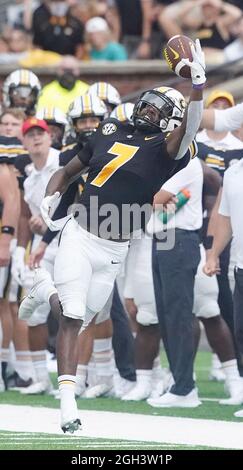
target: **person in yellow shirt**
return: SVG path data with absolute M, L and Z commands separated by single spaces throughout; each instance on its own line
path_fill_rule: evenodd
M 88 84 L 78 79 L 80 73 L 80 69 L 79 62 L 74 57 L 70 56 L 65 56 L 60 63 L 57 74 L 57 78 L 53 81 L 45 86 L 42 91 L 41 95 L 38 101 L 37 112 L 40 108 L 54 106 L 52 107 L 58 106 L 65 113 L 67 112 L 70 104 L 78 97 L 84 94 L 88 90 L 89 86 Z

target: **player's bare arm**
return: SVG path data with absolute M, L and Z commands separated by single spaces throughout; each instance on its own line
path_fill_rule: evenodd
M 51 178 L 47 186 L 45 196 L 51 196 L 58 192 L 62 194 L 66 191 L 68 187 L 80 174 L 86 167 L 76 155 L 65 167 L 64 167 L 56 171 Z
M 216 196 L 217 196 L 222 184 L 222 179 L 221 175 L 217 171 L 212 168 L 209 167 L 204 161 L 200 160 L 201 166 L 202 164 L 204 182 L 204 186 L 209 190 L 211 195 Z
M 13 237 L 16 236 L 16 232 L 19 215 L 20 208 L 19 199 L 19 193 L 16 176 L 11 170 L 9 165 L 5 164 L 1 164 L 0 181 L 0 199 L 3 205 L 3 209 L 1 229 L 0 244 L 0 266 L 7 266 L 10 261 L 10 243 Z

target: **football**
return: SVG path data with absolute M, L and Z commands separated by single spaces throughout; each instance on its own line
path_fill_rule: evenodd
M 169 67 L 179 76 L 185 78 L 191 78 L 191 73 L 190 68 L 182 63 L 180 59 L 187 58 L 192 61 L 191 45 L 195 45 L 192 40 L 188 37 L 183 35 L 176 35 L 171 38 L 166 45 L 163 50 L 163 55 Z

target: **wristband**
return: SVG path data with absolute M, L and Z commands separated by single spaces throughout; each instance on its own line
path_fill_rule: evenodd
M 204 82 L 203 84 L 195 85 L 197 84 L 192 84 L 192 88 L 195 89 L 202 90 L 204 88 L 205 84 Z
M 212 248 L 214 237 L 210 235 L 209 235 L 203 240 L 203 244 L 206 250 L 208 250 Z
M 3 234 L 7 234 L 13 236 L 15 232 L 15 228 L 11 226 L 10 226 L 5 225 L 1 227 L 1 233 Z

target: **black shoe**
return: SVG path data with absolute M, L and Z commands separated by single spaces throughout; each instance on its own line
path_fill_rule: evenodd
M 16 371 L 12 374 L 12 375 L 7 378 L 7 383 L 8 389 L 19 388 L 25 388 L 29 386 L 33 383 L 33 380 L 30 378 L 26 380 L 22 379 Z
M 72 434 L 76 431 L 81 429 L 81 423 L 80 419 L 76 419 L 76 420 L 71 421 L 62 426 L 62 429 L 64 433 L 68 432 Z
M 7 375 L 7 368 L 8 364 L 7 362 L 3 362 L 1 363 L 2 371 L 2 378 L 4 383 L 5 389 L 6 390 L 8 390 Z

